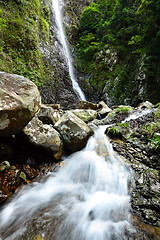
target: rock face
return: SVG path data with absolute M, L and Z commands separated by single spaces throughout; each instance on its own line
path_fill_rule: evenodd
M 34 117 L 23 130 L 25 137 L 28 141 L 28 142 L 32 144 L 40 149 L 40 148 L 46 151 L 52 155 L 52 159 L 53 158 L 57 160 L 60 160 L 63 154 L 63 144 L 60 137 L 59 133 L 50 125 L 44 124 L 37 118 L 39 117 Z
M 41 102 L 40 95 L 38 90 L 35 84 L 28 79 L 27 79 L 22 76 L 0 72 L 0 134 L 1 136 L 5 136 L 9 135 L 16 134 L 21 131 L 38 111 L 39 111 Z
M 112 143 L 114 150 L 118 152 L 130 165 L 133 171 L 132 173 L 133 177 L 132 181 L 134 182 L 130 190 L 132 210 L 134 214 L 142 217 L 147 222 L 154 225 L 159 226 L 160 224 L 160 215 L 159 211 L 160 207 L 160 183 L 159 179 L 160 157 L 159 146 L 160 140 L 159 136 L 160 132 L 160 109 L 152 108 L 152 110 L 147 114 L 128 121 L 124 123 L 118 123 L 111 127 L 106 131 L 112 139 Z
M 81 149 L 85 146 L 88 139 L 92 134 L 93 136 L 93 131 L 88 127 L 86 123 L 72 113 L 70 112 L 66 112 L 59 120 L 54 126 L 60 133 L 62 135 L 64 142 L 64 146 L 72 152 L 77 151 Z

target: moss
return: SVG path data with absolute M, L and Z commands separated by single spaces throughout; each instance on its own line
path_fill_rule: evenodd
M 114 126 L 109 128 L 108 128 L 106 132 L 106 134 L 110 136 L 111 138 L 115 139 L 119 139 L 124 140 L 124 138 L 118 126 Z
M 129 124 L 127 123 L 118 123 L 116 124 L 122 128 L 130 129 L 129 128 Z
M 159 60 L 160 53 L 158 47 L 160 32 L 157 26 L 156 19 L 159 19 L 159 6 L 150 9 L 150 13 L 147 17 L 144 6 L 142 6 L 143 11 L 138 13 L 140 1 L 127 2 L 115 1 L 105 1 L 97 0 L 96 3 L 92 3 L 83 10 L 80 19 L 80 23 L 78 31 L 79 35 L 79 39 L 77 41 L 77 48 L 78 56 L 81 61 L 82 72 L 90 76 L 90 82 L 91 86 L 97 86 L 99 95 L 103 97 L 103 91 L 106 84 L 107 84 L 107 95 L 113 99 L 115 104 L 122 104 L 127 99 L 128 103 L 134 106 L 143 101 L 148 100 L 154 103 L 159 102 L 159 97 L 160 83 L 159 79 L 160 73 L 160 65 Z M 117 55 L 116 63 L 111 61 L 112 55 L 108 57 L 107 48 L 111 48 Z M 96 48 L 91 44 L 96 43 Z M 88 36 L 92 36 L 94 37 L 89 39 Z M 151 24 L 146 24 L 148 20 Z
M 119 107 L 115 109 L 115 112 L 116 114 L 121 113 L 127 113 L 131 112 L 132 108 L 128 106 L 122 106 L 124 107 Z
M 44 5 L 41 5 L 41 1 L 37 0 L 33 0 L 32 2 L 25 0 L 20 0 L 12 1 L 10 0 L 6 2 L 5 1 L 1 2 L 0 21 L 1 30 L 0 53 L 0 70 L 11 73 L 22 75 L 30 79 L 40 87 L 44 84 L 46 77 L 50 75 L 49 69 L 44 62 L 43 56 L 40 52 L 39 47 L 39 41 L 47 42 L 49 39 L 49 23 L 50 13 L 48 7 Z

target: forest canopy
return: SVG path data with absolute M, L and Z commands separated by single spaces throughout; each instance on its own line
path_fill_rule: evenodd
M 125 96 L 128 92 L 128 97 L 132 97 L 139 94 L 142 85 L 144 94 L 143 98 L 149 99 L 155 102 L 159 101 L 157 89 L 160 91 L 160 26 L 160 0 L 154 0 L 149 1 L 145 0 L 133 0 L 129 1 L 119 0 L 96 0 L 84 9 L 81 15 L 79 25 L 79 35 L 77 43 L 77 48 L 78 56 L 83 62 L 79 61 L 80 66 L 86 74 L 91 74 L 90 83 L 97 86 L 100 93 L 108 81 L 108 89 L 114 96 L 115 101 L 120 102 L 119 96 L 123 102 L 124 99 L 123 93 L 125 88 Z M 106 57 L 108 52 L 108 58 L 116 52 L 117 56 L 117 64 L 110 64 Z M 138 99 L 135 101 L 140 101 L 143 99 Z M 142 75 L 141 77 L 137 75 Z

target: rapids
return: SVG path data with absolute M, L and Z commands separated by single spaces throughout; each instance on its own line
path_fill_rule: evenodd
M 104 133 L 106 126 L 101 126 L 96 130 L 94 135 L 89 140 L 84 149 L 71 155 L 64 160 L 64 165 L 57 173 L 49 173 L 46 180 L 46 177 L 39 182 L 35 182 L 29 186 L 25 186 L 18 194 L 14 196 L 10 203 L 5 206 L 0 213 L 0 224 L 1 240 L 20 240 L 24 239 L 28 240 L 33 239 L 38 236 L 45 240 L 92 240 L 131 239 L 127 237 L 132 234 L 134 230 L 130 222 L 130 215 L 129 211 L 130 205 L 130 198 L 128 194 L 128 183 L 130 179 L 130 169 L 113 150 L 108 138 Z

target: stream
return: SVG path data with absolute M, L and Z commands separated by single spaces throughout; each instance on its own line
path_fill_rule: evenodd
M 130 205 L 130 198 L 128 194 L 128 184 L 130 180 L 130 168 L 122 160 L 118 155 L 114 153 L 108 138 L 104 133 L 106 126 L 101 126 L 96 130 L 94 135 L 89 140 L 84 149 L 71 155 L 64 160 L 64 165 L 57 173 L 50 173 L 39 182 L 35 182 L 29 186 L 25 186 L 2 210 L 0 214 L 0 220 L 1 240 L 43 239 L 47 240 L 51 239 L 58 240 L 90 240 L 129 239 L 128 236 L 134 234 L 134 229 L 130 222 L 130 215 L 129 211 Z M 38 239 L 33 237 L 39 236 Z

